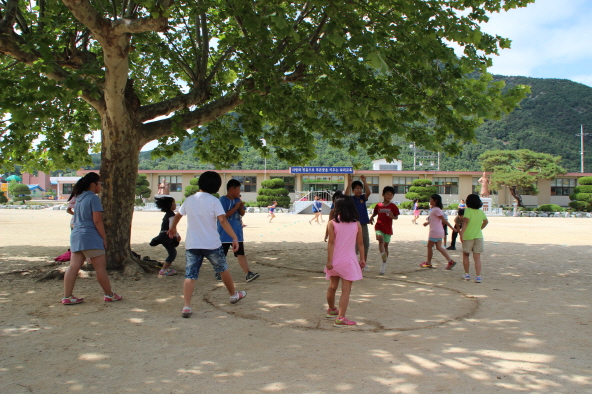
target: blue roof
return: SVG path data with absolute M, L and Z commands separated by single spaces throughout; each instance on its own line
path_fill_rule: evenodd
M 35 184 L 33 185 L 27 185 L 31 191 L 36 190 L 34 189 L 39 189 L 41 191 L 45 191 L 39 184 Z

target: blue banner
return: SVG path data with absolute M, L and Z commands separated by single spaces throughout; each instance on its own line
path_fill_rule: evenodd
M 295 174 L 354 174 L 353 167 L 290 167 L 290 173 Z

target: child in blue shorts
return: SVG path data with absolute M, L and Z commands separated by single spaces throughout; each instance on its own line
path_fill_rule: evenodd
M 232 239 L 232 249 L 235 253 L 239 249 L 238 238 L 226 218 L 226 213 L 219 200 L 211 194 L 218 192 L 222 182 L 220 175 L 213 171 L 206 171 L 199 177 L 198 184 L 200 191 L 186 199 L 173 219 L 168 232 L 169 238 L 174 238 L 177 233 L 177 225 L 183 216 L 187 216 L 186 253 L 186 273 L 183 287 L 184 305 L 182 316 L 187 319 L 192 313 L 190 305 L 194 288 L 204 257 L 210 261 L 216 273 L 220 273 L 222 280 L 230 295 L 230 303 L 234 304 L 246 297 L 247 293 L 243 291 L 235 291 L 234 283 L 228 268 L 223 247 L 217 229 L 218 222 Z

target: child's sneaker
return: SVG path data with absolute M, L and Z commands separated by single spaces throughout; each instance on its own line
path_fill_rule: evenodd
M 339 317 L 335 320 L 334 325 L 336 327 L 345 327 L 354 326 L 358 324 L 354 321 L 348 320 L 348 319 L 344 317 L 340 318 Z
M 191 316 L 192 312 L 190 307 L 184 307 L 182 311 L 182 317 L 185 318 L 189 318 Z
M 122 300 L 122 296 L 118 295 L 115 293 L 111 294 L 113 295 L 104 295 L 104 302 L 111 302 L 118 301 Z
M 222 281 L 221 274 L 219 273 L 215 273 L 215 279 L 218 281 Z
M 329 318 L 334 318 L 338 317 L 339 312 L 338 308 L 332 309 L 328 308 L 326 313 L 326 317 Z
M 463 279 L 467 281 L 471 280 L 470 279 L 470 274 L 466 273 L 465 272 L 462 276 L 462 280 Z
M 246 281 L 247 283 L 252 281 L 256 279 L 260 276 L 258 273 L 249 272 L 246 276 Z
M 388 256 L 386 252 L 385 252 L 381 254 L 381 256 L 383 263 L 386 263 L 387 259 Z
M 82 303 L 84 300 L 84 298 L 76 298 L 76 297 L 72 295 L 72 296 L 66 298 L 62 298 L 62 304 L 65 305 L 72 305 Z
M 246 291 L 237 291 L 234 296 L 231 296 L 230 298 L 230 302 L 231 304 L 235 304 L 246 297 L 247 293 Z
M 481 276 L 476 276 L 475 279 L 475 283 L 481 283 L 482 281 L 482 280 Z
M 420 265 L 421 268 L 433 268 L 432 264 L 431 263 L 423 262 Z
M 380 275 L 384 275 L 386 271 L 386 263 L 382 263 L 381 268 L 379 273 Z
M 444 269 L 448 270 L 451 270 L 456 264 L 456 262 L 452 260 L 448 263 L 448 264 L 446 268 Z
M 161 269 L 159 272 L 159 275 L 166 276 L 172 276 L 177 274 L 177 272 L 173 269 L 169 268 L 166 270 Z

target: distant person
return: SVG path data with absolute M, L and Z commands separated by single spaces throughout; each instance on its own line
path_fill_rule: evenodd
M 164 276 L 172 276 L 178 274 L 174 269 L 170 268 L 176 258 L 177 254 L 176 248 L 178 247 L 182 237 L 177 233 L 172 239 L 168 235 L 168 231 L 175 215 L 176 203 L 173 197 L 158 197 L 154 199 L 156 207 L 166 214 L 163 217 L 159 235 L 151 240 L 149 245 L 152 246 L 162 245 L 167 251 L 168 255 L 162 267 L 159 272 L 159 275 Z
M 456 240 L 462 228 L 463 219 L 464 217 L 464 213 L 465 209 L 460 208 L 462 209 L 459 209 L 456 216 L 455 215 L 454 224 L 454 230 L 451 237 L 451 243 L 447 250 L 456 250 Z
M 269 221 L 270 224 L 275 217 L 276 217 L 274 213 L 277 206 L 277 202 L 275 201 L 273 201 L 273 204 L 267 207 L 269 211 L 268 216 L 266 217 L 271 217 Z
M 458 208 L 461 209 L 462 209 L 466 208 L 466 204 L 464 199 L 461 199 L 460 203 Z
M 412 219 L 412 223 L 416 224 L 417 226 L 417 219 L 418 219 L 420 215 L 419 204 L 418 206 L 419 200 L 417 199 L 416 198 L 413 202 L 413 209 L 414 219 Z
M 312 210 L 314 215 L 312 219 L 309 222 L 309 224 L 312 224 L 312 221 L 316 221 L 316 223 L 320 225 L 319 219 L 320 217 L 322 221 L 322 203 L 317 195 L 314 196 L 314 201 L 312 206 Z
M 230 296 L 230 303 L 234 304 L 246 297 L 247 293 L 243 291 L 236 291 L 233 280 L 228 268 L 224 252 L 217 229 L 217 221 L 231 238 L 233 252 L 238 251 L 239 247 L 237 236 L 226 218 L 226 213 L 219 200 L 211 194 L 218 192 L 222 182 L 220 175 L 213 171 L 206 171 L 199 177 L 198 184 L 200 191 L 188 197 L 175 215 L 168 232 L 169 238 L 174 238 L 177 233 L 177 225 L 183 216 L 187 216 L 186 253 L 186 272 L 183 286 L 184 304 L 182 315 L 185 319 L 192 315 L 191 301 L 195 285 L 204 257 L 208 259 L 216 273 L 220 273 L 223 282 Z
M 429 226 L 429 234 L 427 246 L 427 260 L 421 263 L 419 267 L 426 268 L 433 268 L 431 262 L 433 255 L 433 246 L 445 257 L 448 264 L 446 268 L 448 270 L 452 269 L 457 264 L 450 257 L 446 250 L 442 245 L 442 239 L 444 235 L 443 224 L 454 230 L 450 223 L 446 220 L 442 211 L 443 207 L 441 195 L 435 194 L 431 194 L 430 205 L 431 209 L 427 221 L 422 225 Z
M 482 229 L 486 227 L 488 223 L 487 217 L 481 208 L 484 205 L 478 195 L 474 194 L 470 194 L 466 200 L 467 209 L 465 209 L 462 227 L 460 235 L 463 248 L 463 264 L 464 270 L 463 279 L 468 281 L 470 278 L 469 267 L 470 269 L 470 254 L 473 253 L 473 258 L 475 266 L 475 283 L 482 283 L 481 270 L 481 255 L 484 250 L 484 245 Z
M 346 314 L 353 282 L 363 278 L 361 269 L 365 266 L 363 240 L 361 227 L 357 219 L 357 213 L 352 198 L 348 196 L 343 196 L 335 200 L 335 218 L 328 223 L 329 236 L 327 261 L 325 269 L 326 279 L 330 281 L 326 296 L 328 305 L 326 317 L 335 318 L 334 327 L 349 327 L 358 324 L 346 318 Z M 340 279 L 342 291 L 339 302 L 339 309 L 336 305 L 335 298 Z M 360 258 L 356 257 L 355 244 L 360 252 Z
M 235 179 L 230 179 L 227 183 L 227 195 L 220 197 L 220 202 L 225 212 L 225 216 L 237 237 L 239 246 L 238 250 L 233 253 L 237 258 L 240 266 L 246 276 L 246 282 L 250 282 L 258 278 L 261 275 L 250 271 L 248 262 L 245 255 L 244 246 L 244 240 L 242 220 L 241 219 L 246 213 L 243 202 L 240 197 L 240 193 L 241 183 Z M 227 256 L 228 251 L 232 244 L 232 238 L 224 229 L 220 223 L 218 223 L 218 230 L 224 251 L 225 256 Z M 217 280 L 221 280 L 221 274 L 216 272 L 215 276 Z
M 369 222 L 373 225 L 374 217 L 378 216 L 375 228 L 376 238 L 378 242 L 382 260 L 383 262 L 379 274 L 384 275 L 386 271 L 386 264 L 389 253 L 388 247 L 393 233 L 392 224 L 393 220 L 397 220 L 400 213 L 397 205 L 391 202 L 392 199 L 395 193 L 395 189 L 391 186 L 387 186 L 382 190 L 383 202 L 379 202 L 375 207 Z
M 358 212 L 359 220 L 362 230 L 364 245 L 364 261 L 368 262 L 368 256 L 370 245 L 370 240 L 368 226 L 370 221 L 366 204 L 369 197 L 372 193 L 370 188 L 366 181 L 366 177 L 362 174 L 359 181 L 351 181 L 351 177 L 348 173 L 346 180 L 347 184 L 345 195 L 352 195 L 354 202 L 354 204 Z M 365 269 L 366 271 L 368 269 L 367 265 Z
M 83 177 L 79 179 L 74 188 L 76 200 L 76 205 L 74 213 L 74 227 L 71 233 L 70 242 L 71 258 L 69 266 L 64 276 L 64 297 L 62 301 L 62 305 L 72 305 L 82 303 L 85 298 L 77 298 L 72 294 L 78 274 L 86 258 L 90 258 L 98 281 L 104 292 L 103 302 L 121 301 L 122 297 L 112 292 L 109 278 L 106 268 L 106 258 L 105 254 L 106 244 L 106 235 L 102 218 L 103 209 L 100 199 L 97 195 L 102 189 L 99 174 L 90 171 Z

